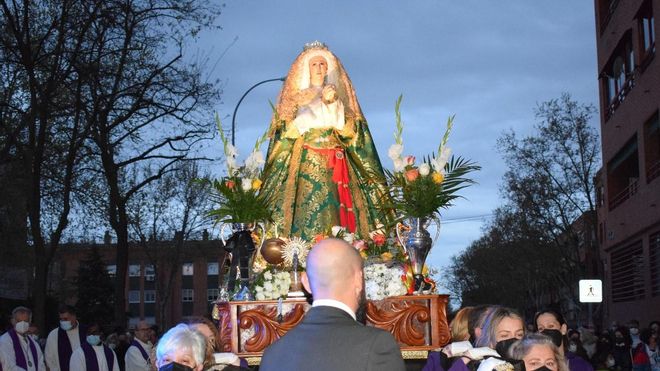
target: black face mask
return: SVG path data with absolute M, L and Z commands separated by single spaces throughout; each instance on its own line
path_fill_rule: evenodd
M 172 362 L 162 366 L 157 370 L 162 371 L 193 371 L 193 369 L 185 365 L 176 362 Z
M 542 366 L 538 368 L 534 370 L 531 371 L 552 371 L 552 370 L 545 366 Z
M 563 335 L 559 330 L 553 329 L 546 329 L 542 331 L 541 332 L 541 333 L 551 338 L 553 343 L 558 347 L 562 346 L 563 339 Z
M 508 339 L 502 340 L 496 343 L 495 349 L 499 355 L 503 358 L 510 358 L 509 351 L 512 345 L 520 339 L 514 338 L 510 338 L 512 339 Z

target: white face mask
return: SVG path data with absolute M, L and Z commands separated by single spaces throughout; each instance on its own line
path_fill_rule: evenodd
M 577 346 L 574 344 L 570 344 L 568 348 L 569 352 L 574 353 L 577 351 Z
M 21 335 L 26 333 L 28 331 L 30 323 L 26 321 L 19 321 L 21 322 L 17 322 L 14 327 L 17 333 L 21 334 Z
M 613 367 L 615 364 L 615 360 L 612 358 L 608 358 L 606 362 L 607 367 Z
M 639 329 L 637 328 L 630 328 L 630 334 L 634 335 L 638 335 L 639 333 Z

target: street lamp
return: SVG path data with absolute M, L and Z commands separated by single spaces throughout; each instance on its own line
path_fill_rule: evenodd
M 278 78 L 270 79 L 259 82 L 255 84 L 246 91 L 239 100 L 233 112 L 232 119 L 232 134 L 231 141 L 232 145 L 235 145 L 235 120 L 237 111 L 241 103 L 248 93 L 258 86 L 265 83 L 275 81 L 285 81 L 285 77 L 282 77 Z

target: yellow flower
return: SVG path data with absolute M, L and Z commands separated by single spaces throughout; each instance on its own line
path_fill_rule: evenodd
M 393 256 L 390 252 L 384 252 L 386 253 L 382 253 L 380 256 L 384 261 L 388 261 L 392 260 Z
M 259 179 L 254 179 L 252 182 L 252 188 L 256 190 L 258 190 L 261 186 L 262 185 L 262 181 Z
M 361 257 L 366 260 L 368 257 L 368 256 L 365 250 L 359 252 Z
M 433 182 L 437 184 L 441 184 L 444 180 L 444 176 L 442 173 L 438 172 L 433 172 L 432 177 Z

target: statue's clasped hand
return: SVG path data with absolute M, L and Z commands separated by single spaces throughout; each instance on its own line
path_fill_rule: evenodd
M 337 99 L 337 94 L 336 87 L 332 84 L 328 84 L 323 87 L 321 95 L 322 99 L 322 100 L 325 104 L 329 104 L 335 102 Z

